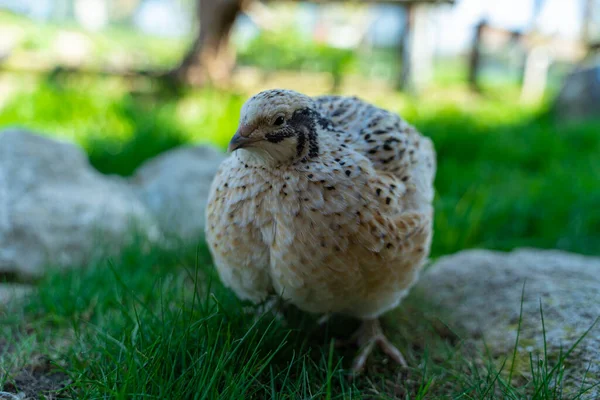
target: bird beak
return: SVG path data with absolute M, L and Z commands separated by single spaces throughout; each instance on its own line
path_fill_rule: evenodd
M 249 137 L 251 133 L 247 127 L 241 126 L 232 138 L 228 146 L 228 152 L 232 152 L 236 150 L 241 148 L 248 147 L 251 143 L 255 142 L 260 139 L 254 138 Z

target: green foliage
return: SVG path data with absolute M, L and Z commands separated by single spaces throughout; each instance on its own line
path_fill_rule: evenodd
M 355 54 L 352 50 L 340 49 L 312 41 L 302 39 L 302 35 L 292 30 L 285 32 L 268 32 L 262 33 L 252 40 L 247 47 L 239 49 L 239 59 L 241 63 L 256 66 L 265 71 L 285 70 L 298 71 L 327 72 L 331 73 L 336 81 L 340 80 L 342 76 L 352 65 L 355 61 Z
M 134 65 L 138 68 L 157 69 L 165 69 L 177 63 L 188 46 L 187 40 L 163 38 L 149 36 L 133 29 L 120 26 L 109 26 L 101 32 L 89 32 L 74 23 L 62 23 L 58 25 L 46 22 L 34 21 L 0 9 L 0 24 L 15 42 L 11 44 L 11 58 L 16 58 L 29 57 L 31 52 L 36 52 L 38 57 L 47 62 L 55 62 L 63 52 L 71 51 L 73 47 L 79 51 L 83 50 L 85 54 L 85 66 L 93 68 L 112 66 L 116 64 L 121 68 L 128 68 Z
M 32 129 L 44 134 L 77 142 L 88 152 L 91 162 L 100 172 L 129 175 L 144 161 L 166 150 L 191 141 L 209 142 L 224 147 L 228 142 L 230 133 L 236 130 L 238 112 L 243 100 L 242 96 L 214 91 L 204 91 L 200 93 L 192 93 L 182 99 L 178 99 L 167 96 L 159 97 L 145 92 L 131 93 L 119 79 L 94 79 L 57 74 L 37 80 L 35 89 L 18 91 L 4 106 L 0 114 L 0 127 L 14 126 Z

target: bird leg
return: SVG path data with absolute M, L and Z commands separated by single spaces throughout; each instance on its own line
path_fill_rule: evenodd
M 378 319 L 364 320 L 361 326 L 352 336 L 350 340 L 356 342 L 359 346 L 359 352 L 353 362 L 352 369 L 354 373 L 359 373 L 364 369 L 368 357 L 371 353 L 376 343 L 381 350 L 385 353 L 394 361 L 405 368 L 407 364 L 401 352 L 385 337 Z
M 254 316 L 254 320 L 260 319 L 263 315 L 268 314 L 272 314 L 276 320 L 282 321 L 285 320 L 284 315 L 284 311 L 286 307 L 285 301 L 284 301 L 278 296 L 271 296 L 262 303 L 255 306 L 246 307 L 242 310 L 247 314 L 250 314 Z
M 317 320 L 317 324 L 321 326 L 322 326 L 328 323 L 331 318 L 332 314 L 330 313 L 325 313 Z

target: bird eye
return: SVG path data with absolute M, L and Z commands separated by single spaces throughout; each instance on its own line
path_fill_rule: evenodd
M 284 117 L 282 116 L 278 116 L 274 122 L 273 124 L 278 126 L 283 124 L 284 122 Z

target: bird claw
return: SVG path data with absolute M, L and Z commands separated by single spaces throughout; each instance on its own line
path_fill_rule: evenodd
M 351 338 L 346 342 L 342 342 L 342 344 L 349 342 L 356 342 L 360 347 L 359 352 L 353 361 L 352 370 L 354 374 L 358 374 L 363 371 L 366 365 L 366 361 L 376 345 L 396 363 L 403 367 L 407 367 L 407 364 L 402 354 L 384 335 L 379 322 L 376 318 L 375 320 L 365 320 L 357 332 L 353 334 Z

